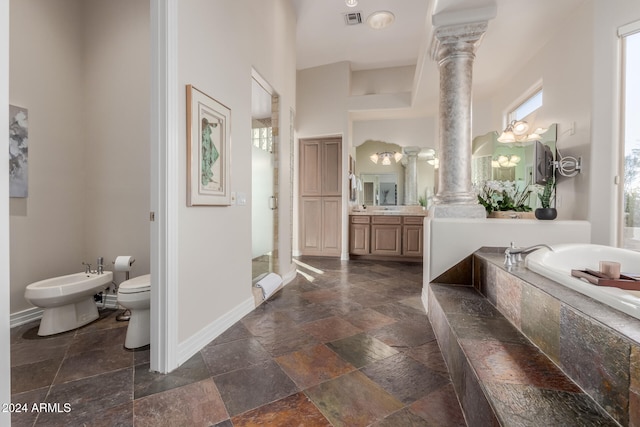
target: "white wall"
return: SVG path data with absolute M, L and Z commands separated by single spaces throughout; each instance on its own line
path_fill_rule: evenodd
M 416 66 L 405 66 L 403 67 L 396 67 L 368 70 L 363 70 L 353 71 L 351 75 L 351 83 L 350 92 L 351 96 L 366 95 L 388 93 L 408 93 L 412 91 L 414 77 Z
M 368 140 L 383 141 L 390 143 L 396 144 L 402 147 L 414 146 L 437 149 L 437 140 L 434 139 L 436 123 L 435 118 L 431 117 L 426 118 L 423 117 L 419 118 L 358 121 L 353 123 L 353 134 L 352 138 L 353 146 L 357 147 Z
M 288 201 L 289 187 L 289 111 L 295 101 L 295 17 L 290 2 L 283 0 L 266 0 L 226 1 L 195 0 L 179 3 L 178 72 L 180 99 L 185 100 L 185 85 L 191 84 L 231 109 L 231 190 L 249 196 L 251 192 L 251 101 L 252 66 L 272 86 L 280 97 L 280 138 L 283 142 L 279 158 L 280 165 L 281 203 L 279 211 L 281 271 L 288 273 L 293 269 L 289 257 L 289 205 Z M 182 141 L 178 163 L 180 179 L 180 204 L 178 208 L 179 262 L 178 341 L 183 347 L 231 311 L 253 304 L 251 285 L 251 207 L 237 205 L 225 207 L 186 207 L 186 105 L 184 100 L 179 107 L 181 126 L 179 132 Z
M 29 283 L 50 277 L 82 271 L 81 262 L 85 260 L 84 239 L 85 204 L 90 202 L 86 194 L 84 165 L 86 132 L 83 108 L 84 96 L 82 12 L 79 0 L 54 0 L 50 1 L 22 0 L 10 2 L 10 76 L 9 103 L 29 109 L 29 169 L 28 198 L 10 200 L 11 293 L 11 312 L 15 313 L 31 306 L 24 298 L 24 290 Z
M 347 99 L 349 95 L 350 79 L 350 67 L 347 61 L 298 71 L 297 78 L 296 129 L 299 138 L 333 135 L 346 135 L 348 128 Z
M 112 269 L 111 262 L 119 255 L 132 255 L 136 260 L 132 269 L 132 277 L 149 273 L 150 241 L 149 213 L 150 207 L 150 82 L 150 51 L 149 2 L 145 0 L 114 0 L 106 2 L 99 0 L 84 0 L 84 95 L 83 102 L 85 118 L 84 158 L 85 178 L 84 198 L 85 202 L 84 247 L 85 258 L 94 265 L 96 256 L 104 256 L 106 269 Z M 118 283 L 125 279 L 124 273 L 116 273 L 115 279 Z

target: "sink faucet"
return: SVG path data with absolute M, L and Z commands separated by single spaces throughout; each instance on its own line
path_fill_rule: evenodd
M 85 274 L 88 274 L 92 273 L 91 266 L 91 264 L 83 262 L 82 261 L 82 265 L 86 266 L 85 267 Z
M 97 260 L 97 268 L 96 273 L 99 274 L 103 274 L 104 272 L 103 257 L 98 257 Z
M 505 266 L 511 266 L 523 260 L 521 255 L 542 248 L 546 248 L 550 250 L 550 251 L 554 251 L 552 247 L 548 245 L 544 244 L 539 244 L 524 248 L 515 247 L 514 242 L 511 242 L 510 247 L 505 250 L 505 263 L 504 261 Z

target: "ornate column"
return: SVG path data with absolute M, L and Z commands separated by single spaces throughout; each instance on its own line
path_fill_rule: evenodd
M 471 107 L 473 62 L 475 58 L 475 51 L 487 28 L 487 22 L 445 26 L 435 29 L 435 44 L 432 53 L 439 65 L 440 77 L 439 128 L 439 186 L 431 212 L 432 217 L 453 217 L 482 218 L 486 215 L 483 207 L 478 204 L 476 195 L 472 189 L 471 176 Z
M 419 205 L 418 198 L 418 183 L 417 162 L 418 154 L 420 151 L 420 147 L 406 147 L 402 150 L 406 157 L 405 174 L 405 180 L 404 205 Z

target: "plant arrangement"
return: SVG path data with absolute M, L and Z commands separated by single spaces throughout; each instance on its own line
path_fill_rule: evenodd
M 537 192 L 538 198 L 540 201 L 541 207 L 535 210 L 535 218 L 543 220 L 554 220 L 557 216 L 557 211 L 552 205 L 553 201 L 555 197 L 555 179 L 553 176 L 549 179 L 548 179 L 544 186 L 538 187 L 542 189 Z
M 548 179 L 544 186 L 542 186 L 542 191 L 538 191 L 537 195 L 540 201 L 542 208 L 547 209 L 552 207 L 551 205 L 555 197 L 555 180 L 553 176 L 549 179 Z
M 532 210 L 530 206 L 528 206 L 527 201 L 532 191 L 529 184 L 528 184 L 521 189 L 516 181 L 487 181 L 477 191 L 478 202 L 485 207 L 488 214 L 495 211 L 505 211 L 528 212 Z

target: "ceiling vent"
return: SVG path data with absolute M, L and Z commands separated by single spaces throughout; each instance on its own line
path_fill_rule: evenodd
M 362 23 L 362 17 L 361 12 L 352 12 L 350 13 L 345 13 L 344 16 L 345 21 L 346 25 L 357 25 Z

